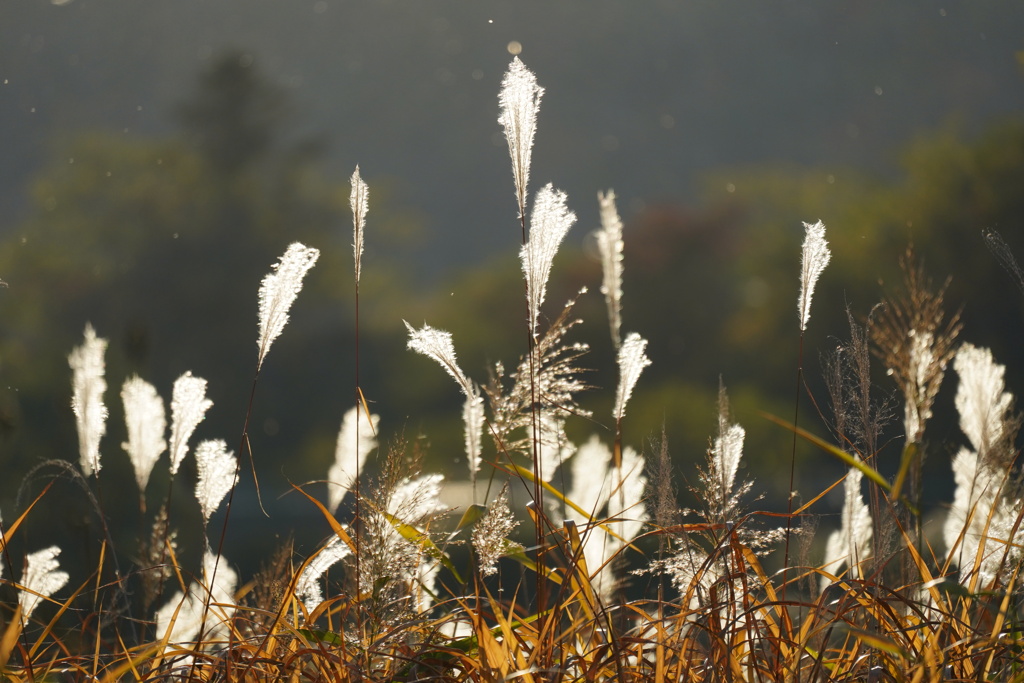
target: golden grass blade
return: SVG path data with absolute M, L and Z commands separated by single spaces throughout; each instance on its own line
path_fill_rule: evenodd
M 16 605 L 15 610 L 0 640 L 0 670 L 6 671 L 10 656 L 13 651 L 22 632 L 22 626 L 21 609 L 20 605 Z
M 336 536 L 342 540 L 350 549 L 354 554 L 358 552 L 355 544 L 343 527 L 321 502 L 307 493 L 299 486 L 293 485 L 293 488 L 298 491 L 315 505 L 320 511 Z

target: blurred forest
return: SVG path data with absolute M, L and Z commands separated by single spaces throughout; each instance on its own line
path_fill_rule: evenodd
M 348 178 L 328 168 L 325 137 L 302 131 L 289 91 L 269 77 L 251 53 L 231 49 L 212 59 L 171 113 L 177 129 L 166 134 L 130 135 L 101 131 L 69 132 L 53 140 L 50 161 L 34 175 L 26 217 L 0 241 L 0 317 L 0 441 L 7 469 L 0 499 L 9 510 L 27 472 L 50 457 L 78 461 L 66 358 L 88 320 L 111 344 L 107 356 L 109 428 L 103 443 L 103 489 L 130 492 L 135 484 L 120 444 L 125 437 L 118 391 L 133 372 L 155 384 L 167 401 L 173 380 L 187 369 L 209 380 L 214 407 L 194 439 L 225 438 L 236 452 L 256 362 L 256 300 L 260 281 L 290 241 L 299 240 L 322 250 L 284 332 L 265 364 L 256 394 L 252 448 L 271 521 L 263 520 L 248 486 L 236 498 L 246 532 L 232 539 L 238 558 L 266 556 L 274 535 L 317 515 L 288 485 L 323 479 L 333 458 L 336 430 L 355 397 L 353 282 Z M 828 436 L 828 405 L 820 378 L 820 356 L 848 337 L 847 308 L 861 321 L 882 297 L 899 289 L 898 257 L 912 243 L 938 287 L 950 276 L 947 306 L 963 312 L 963 339 L 990 348 L 1006 366 L 1009 390 L 1024 390 L 1024 299 L 1016 281 L 984 245 L 983 230 L 998 230 L 1017 255 L 1024 258 L 1024 116 L 1005 116 L 976 133 L 953 122 L 920 133 L 899 151 L 899 171 L 765 164 L 720 167 L 703 175 L 698 200 L 619 206 L 625 222 L 624 329 L 647 336 L 653 367 L 642 378 L 626 415 L 625 442 L 649 451 L 664 429 L 683 491 L 714 430 L 719 380 L 729 389 L 737 419 L 747 428 L 747 473 L 772 500 L 782 499 L 792 437 L 759 414 L 793 417 L 798 357 L 797 295 L 802 221 L 824 220 L 833 256 L 815 295 L 803 356 L 807 387 L 801 390 L 801 425 Z M 464 476 L 459 393 L 449 377 L 427 361 L 406 351 L 403 319 L 452 331 L 463 368 L 481 383 L 496 360 L 510 367 L 525 349 L 523 288 L 515 251 L 464 266 L 425 288 L 404 265 L 424 240 L 420 218 L 392 200 L 393 182 L 365 174 L 371 193 L 360 299 L 361 386 L 382 421 L 382 441 L 403 442 L 452 479 Z M 615 375 L 597 261 L 586 234 L 597 225 L 580 224 L 555 262 L 547 314 L 586 285 L 575 312 L 585 320 L 572 337 L 589 343 L 592 421 L 570 422 L 571 435 L 580 442 L 596 431 L 609 439 Z M 951 377 L 929 431 L 934 478 L 925 485 L 933 500 L 948 499 L 947 457 L 962 440 L 952 415 Z M 801 443 L 798 490 L 815 493 L 842 476 L 843 467 Z M 92 522 L 82 502 L 81 516 L 42 512 L 32 524 L 61 526 L 70 537 Z M 135 515 L 135 495 L 107 495 L 108 515 Z M 570 196 L 570 205 L 593 216 L 599 186 L 586 196 Z M 885 448 L 879 469 L 894 471 L 899 442 Z M 148 489 L 152 498 L 169 485 L 159 466 Z M 878 400 L 892 395 L 895 387 L 878 371 Z M 508 177 L 507 229 L 517 231 Z M 304 528 L 299 539 L 310 543 L 327 529 Z M 173 490 L 182 502 L 191 498 L 190 483 Z M 26 483 L 23 496 L 39 492 L 37 479 Z M 899 440 L 899 420 L 886 435 Z M 308 490 L 324 498 L 323 483 Z

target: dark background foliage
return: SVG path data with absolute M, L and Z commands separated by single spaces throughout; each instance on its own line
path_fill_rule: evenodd
M 912 241 L 938 285 L 952 275 L 947 300 L 952 311 L 963 306 L 964 339 L 994 349 L 1012 388 L 1023 386 L 1021 293 L 982 242 L 982 229 L 995 229 L 1023 255 L 1024 119 L 1020 56 L 1024 9 L 1010 1 L 946 7 L 942 3 L 830 5 L 797 1 L 772 7 L 743 2 L 478 2 L 443 8 L 416 2 L 185 2 L 157 4 L 7 2 L 0 11 L 0 277 L 10 286 L 0 290 L 0 441 L 6 474 L 0 505 L 10 517 L 25 473 L 47 458 L 78 459 L 66 358 L 88 320 L 108 339 L 109 433 L 103 443 L 102 499 L 111 517 L 128 518 L 124 538 L 146 534 L 121 441 L 125 439 L 117 393 L 124 378 L 138 372 L 169 398 L 172 381 L 186 369 L 209 379 L 214 407 L 196 438 L 226 438 L 236 451 L 255 366 L 256 295 L 260 280 L 291 240 L 319 247 L 322 255 L 265 365 L 253 410 L 252 447 L 270 520 L 257 511 L 251 485 L 242 488 L 227 556 L 246 562 L 268 554 L 276 536 L 298 526 L 301 550 L 329 531 L 287 485 L 324 478 L 342 413 L 354 402 L 354 319 L 347 176 L 358 162 L 371 190 L 361 293 L 361 385 L 382 419 L 384 442 L 403 440 L 453 480 L 463 477 L 458 391 L 440 369 L 405 351 L 404 319 L 453 331 L 463 368 L 481 382 L 494 360 L 512 366 L 525 345 L 523 291 L 516 259 L 519 236 L 507 157 L 497 121 L 497 89 L 512 52 L 518 51 L 544 87 L 532 178 L 565 189 L 580 220 L 555 264 L 547 314 L 586 284 L 576 337 L 591 342 L 592 420 L 569 425 L 574 439 L 609 434 L 614 367 L 590 233 L 597 225 L 596 191 L 614 186 L 626 227 L 624 329 L 647 336 L 652 361 L 627 411 L 626 441 L 641 449 L 665 428 L 681 482 L 692 478 L 714 429 L 719 378 L 729 387 L 738 420 L 748 429 L 747 472 L 774 502 L 784 496 L 792 439 L 757 413 L 793 415 L 798 354 L 796 296 L 802 221 L 824 220 L 834 255 L 815 296 L 803 359 L 808 385 L 824 416 L 801 398 L 805 425 L 827 435 L 828 417 L 817 357 L 846 336 L 846 307 L 861 317 L 900 283 L 896 259 Z M 934 503 L 949 499 L 948 455 L 960 442 L 948 380 L 931 429 L 927 494 Z M 843 467 L 800 443 L 798 488 L 807 496 L 842 476 Z M 173 488 L 180 526 L 198 527 L 189 499 L 194 465 Z M 37 527 L 64 524 L 73 539 L 90 517 L 68 488 L 69 523 L 39 515 Z M 149 491 L 152 508 L 169 485 L 159 466 Z M 895 469 L 898 442 L 880 458 L 882 471 Z M 894 390 L 879 371 L 879 398 Z M 39 491 L 39 478 L 26 482 L 23 496 Z

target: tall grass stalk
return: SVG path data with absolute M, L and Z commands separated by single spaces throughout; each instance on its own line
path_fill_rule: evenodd
M 526 291 L 527 350 L 509 374 L 497 363 L 490 384 L 479 385 L 459 366 L 452 335 L 427 325 L 408 328 L 408 348 L 439 363 L 461 390 L 470 479 L 485 465 L 502 486 L 451 518 L 440 502 L 442 474 L 424 472 L 401 440 L 383 437 L 362 393 L 359 375 L 359 282 L 367 190 L 357 170 L 352 179 L 356 313 L 356 403 L 343 417 L 325 504 L 296 486 L 334 533 L 322 547 L 298 562 L 288 544 L 248 584 L 223 558 L 232 503 L 246 455 L 260 493 L 248 430 L 262 364 L 319 252 L 293 244 L 261 284 L 257 363 L 236 458 L 219 439 L 196 444 L 196 500 L 204 525 L 203 567 L 192 573 L 180 567 L 170 525 L 171 495 L 159 510 L 138 571 L 123 575 L 99 498 L 104 376 L 95 330 L 72 356 L 74 405 L 80 431 L 79 465 L 64 461 L 39 465 L 67 475 L 84 493 L 103 527 L 95 574 L 81 582 L 57 564 L 58 547 L 31 539 L 29 552 L 14 552 L 10 542 L 39 503 L 53 495 L 49 483 L 10 525 L 1 524 L 5 579 L 17 591 L 0 638 L 0 673 L 12 681 L 47 680 L 134 681 L 513 681 L 854 681 L 1024 680 L 1024 599 L 1019 579 L 1024 560 L 1024 486 L 1016 461 L 1020 418 L 990 350 L 953 342 L 961 329 L 919 270 L 907 269 L 908 294 L 872 311 L 863 327 L 850 318 L 851 338 L 826 365 L 836 445 L 798 426 L 804 390 L 804 342 L 814 287 L 830 256 L 821 222 L 805 227 L 798 315 L 800 329 L 789 492 L 784 513 L 751 508 L 754 482 L 741 476 L 747 431 L 733 418 L 724 384 L 719 388 L 718 427 L 691 487 L 698 509 L 679 510 L 665 438 L 652 459 L 624 442 L 625 409 L 650 361 L 643 336 L 622 332 L 622 228 L 611 193 L 600 195 L 603 285 L 618 374 L 607 443 L 597 434 L 578 447 L 565 435 L 568 420 L 592 417 L 575 402 L 585 385 L 578 366 L 587 344 L 567 340 L 577 329 L 573 299 L 547 323 L 542 312 L 554 256 L 574 220 L 565 195 L 547 184 L 527 206 L 531 151 L 541 93 L 532 74 L 515 58 L 501 86 L 501 122 L 508 140 L 522 241 L 519 251 Z M 143 511 L 148 477 L 165 446 L 170 455 L 170 491 L 194 431 L 211 406 L 202 379 L 185 372 L 173 385 L 169 437 L 157 389 L 134 377 L 123 384 L 129 453 Z M 917 511 L 913 469 L 946 361 L 952 361 L 959 383 L 955 402 L 964 439 L 952 461 L 956 490 L 941 542 L 934 545 L 907 521 Z M 896 476 L 887 479 L 877 469 L 881 428 L 891 411 L 871 398 L 869 339 L 901 389 L 906 442 Z M 845 464 L 845 475 L 798 506 L 793 497 L 797 438 Z M 812 519 L 831 490 L 842 492 L 843 508 L 820 562 L 792 551 L 793 518 Z M 511 484 L 526 490 L 533 548 L 522 547 Z M 623 591 L 627 569 L 658 582 L 656 596 Z M 178 589 L 153 613 L 153 582 L 173 574 Z M 142 583 L 143 613 L 110 620 L 130 607 L 129 582 Z M 226 497 L 223 524 L 215 544 L 205 528 Z M 379 476 L 365 477 L 363 463 L 374 447 L 381 451 Z M 354 493 L 354 517 L 342 521 L 338 512 L 347 493 Z M 155 635 L 139 639 L 131 632 L 137 619 Z M 781 569 L 769 568 L 769 554 L 784 549 Z M 451 550 L 461 543 L 473 548 L 468 560 Z M 864 479 L 873 496 L 871 509 L 863 502 Z

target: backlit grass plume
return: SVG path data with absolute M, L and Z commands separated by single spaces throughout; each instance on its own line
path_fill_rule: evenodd
M 858 468 L 851 468 L 848 473 L 844 482 L 844 500 L 841 516 L 841 527 L 829 536 L 826 546 L 823 567 L 832 574 L 838 574 L 844 566 L 848 568 L 847 576 L 851 578 L 862 578 L 861 563 L 870 557 L 873 534 L 873 525 L 870 511 L 864 500 L 861 488 L 863 473 Z M 823 575 L 822 582 L 823 588 L 830 583 L 830 579 Z
M 368 421 L 365 413 L 360 406 L 354 406 L 345 413 L 336 443 L 335 461 L 328 473 L 328 508 L 332 513 L 336 512 L 346 493 L 354 484 L 356 476 L 361 470 L 369 453 L 377 446 L 376 434 L 379 426 L 379 415 L 371 414 Z
M 814 224 L 804 223 L 805 229 L 805 239 L 802 246 L 801 275 L 801 286 L 798 301 L 798 311 L 800 318 L 800 328 L 801 332 L 806 330 L 814 288 L 819 277 L 829 262 L 831 257 L 825 238 L 825 226 L 820 220 Z
M 517 203 L 520 217 L 525 216 L 525 208 L 532 152 L 540 100 L 544 91 L 537 83 L 536 77 L 516 56 L 511 63 L 503 79 L 499 96 L 500 115 L 498 119 L 504 130 L 511 158 L 515 185 Z
M 954 498 L 944 529 L 944 538 L 953 562 L 959 566 L 962 580 L 976 571 L 985 588 L 996 577 L 1007 558 L 1013 566 L 1021 554 L 1022 530 L 1015 528 L 1022 503 L 1010 486 L 1010 473 L 1016 454 L 1014 442 L 1021 419 L 1012 413 L 1013 397 L 1004 387 L 1005 366 L 995 363 L 989 350 L 965 344 L 955 353 L 954 368 L 961 379 L 955 399 L 962 429 L 973 449 L 961 448 L 952 461 L 956 487 Z
M 237 470 L 238 466 L 237 461 L 232 452 L 228 451 L 224 440 L 206 440 L 197 445 L 195 452 L 198 474 L 198 480 L 195 491 L 203 516 L 205 525 L 230 490 L 238 481 Z
M 170 473 L 176 474 L 188 451 L 188 442 L 198 424 L 204 419 L 206 411 L 214 404 L 205 395 L 207 384 L 205 379 L 193 376 L 190 371 L 180 376 L 174 383 L 171 402 L 172 422 L 170 444 Z
M 205 643 L 212 643 L 224 638 L 229 628 L 229 621 L 235 610 L 234 595 L 238 580 L 237 574 L 222 557 L 208 550 L 204 553 L 202 579 L 191 582 L 187 595 L 179 590 L 155 615 L 158 636 L 166 640 L 171 648 L 194 640 L 202 630 Z M 213 576 L 213 585 L 209 583 Z
M 80 463 L 83 471 L 87 476 L 98 472 L 101 468 L 99 445 L 106 429 L 106 420 L 108 412 L 103 400 L 103 395 L 106 389 L 104 356 L 108 341 L 97 337 L 92 325 L 87 323 L 85 328 L 83 345 L 75 348 L 69 356 L 69 364 L 73 372 L 73 394 L 71 406 L 76 418 L 76 425 L 79 439 Z
M 453 377 L 467 398 L 475 394 L 474 386 L 458 365 L 451 333 L 424 325 L 419 331 L 405 322 L 409 334 L 407 348 L 435 360 Z
M 302 286 L 303 278 L 319 257 L 319 250 L 297 242 L 290 245 L 278 263 L 274 264 L 272 272 L 263 279 L 259 292 L 259 308 L 258 369 L 261 365 L 273 341 L 280 335 L 288 321 L 288 313 Z
M 351 177 L 350 207 L 353 215 L 353 244 L 355 281 L 359 283 L 361 272 L 361 258 L 364 250 L 363 237 L 366 216 L 368 209 L 368 188 L 360 175 L 358 165 Z
M 144 494 L 152 470 L 163 451 L 168 447 L 165 439 L 166 419 L 164 402 L 153 386 L 135 374 L 124 382 L 121 394 L 129 440 L 121 445 L 128 454 L 133 467 L 140 494 Z
M 641 373 L 652 362 L 645 353 L 648 342 L 636 333 L 630 333 L 619 348 L 618 363 L 620 377 L 612 416 L 619 422 L 625 414 L 625 407 L 630 398 Z
M 26 558 L 25 569 L 22 576 L 18 600 L 21 607 L 24 619 L 28 620 L 43 599 L 51 596 L 66 585 L 70 578 L 68 573 L 60 570 L 57 557 L 62 550 L 56 546 L 52 546 L 30 554 Z
M 886 298 L 870 329 L 876 355 L 881 359 L 897 384 L 904 398 L 904 425 L 907 443 L 922 443 L 926 425 L 932 414 L 932 406 L 941 386 L 947 365 L 955 353 L 955 343 L 961 328 L 959 313 L 947 315 L 944 309 L 944 296 L 948 282 L 934 290 L 920 262 L 916 261 L 912 250 L 908 249 L 899 261 L 904 274 L 904 291 L 899 295 Z
M 576 220 L 576 215 L 566 207 L 566 194 L 557 190 L 550 183 L 537 192 L 532 210 L 528 242 L 521 249 L 520 259 L 527 286 L 527 296 L 529 307 L 529 323 L 532 336 L 537 340 L 539 310 L 545 299 L 546 288 L 554 258 L 563 239 Z
M 477 474 L 480 468 L 482 457 L 482 440 L 486 417 L 483 398 L 480 394 L 478 388 L 474 385 L 472 394 L 466 397 L 463 407 L 463 418 L 465 446 L 471 484 L 475 487 Z
M 623 262 L 623 225 L 616 208 L 614 191 L 610 190 L 605 193 L 598 193 L 601 227 L 595 234 L 602 265 L 602 283 L 600 291 L 605 296 L 612 341 L 617 349 L 621 343 L 621 322 Z

